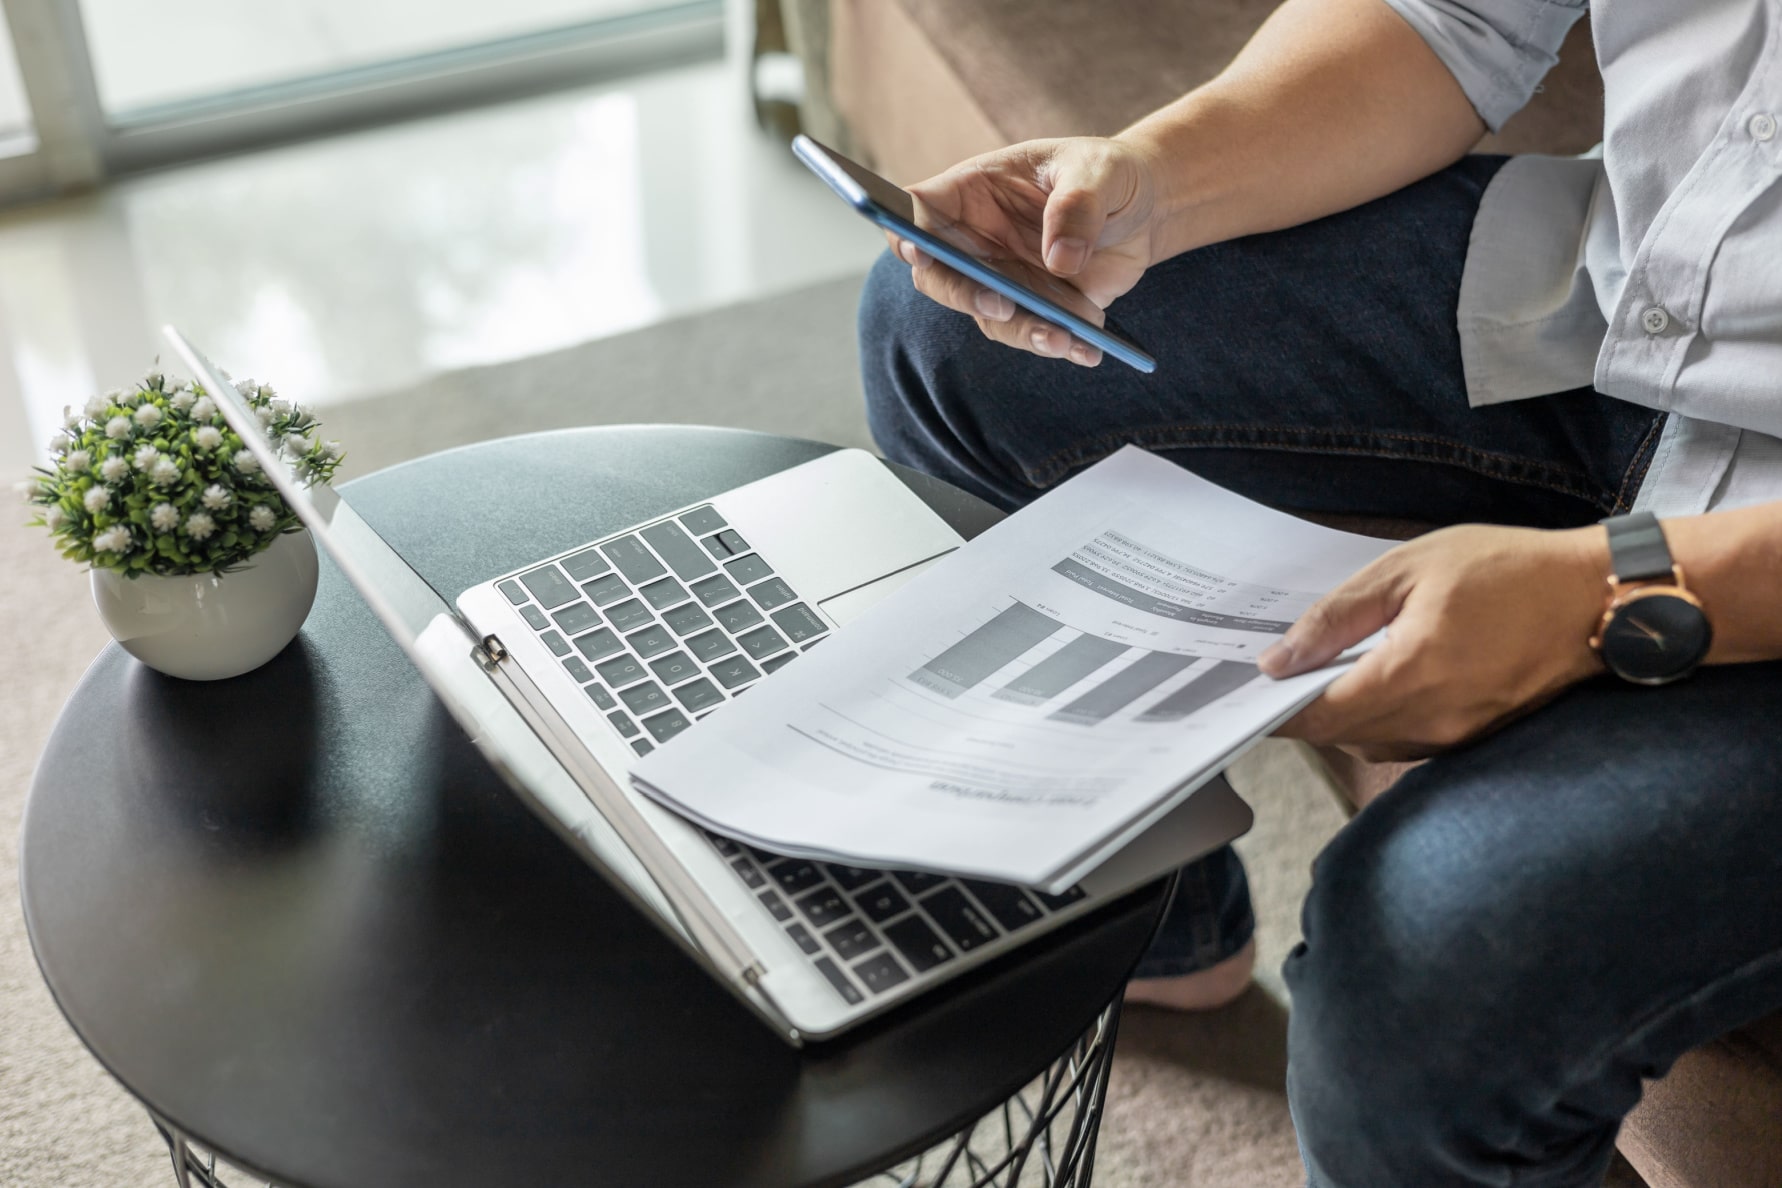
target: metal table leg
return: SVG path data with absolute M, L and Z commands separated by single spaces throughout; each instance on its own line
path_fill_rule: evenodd
M 150 1117 L 167 1145 L 172 1162 L 177 1188 L 228 1188 L 219 1177 L 216 1168 L 217 1161 L 214 1152 L 200 1152 L 184 1134 L 151 1112 Z M 265 1188 L 276 1188 L 277 1185 L 267 1184 Z

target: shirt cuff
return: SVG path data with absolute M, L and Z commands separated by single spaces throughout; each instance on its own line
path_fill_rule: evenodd
M 1493 133 L 1528 102 L 1540 81 L 1557 61 L 1557 51 L 1570 27 L 1585 13 L 1585 0 L 1385 0 L 1424 40 L 1449 69 L 1484 122 Z

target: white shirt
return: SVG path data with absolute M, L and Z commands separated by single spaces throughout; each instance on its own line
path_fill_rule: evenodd
M 1586 158 L 1515 157 L 1492 179 L 1475 221 L 1460 292 L 1459 329 L 1469 402 L 1475 406 L 1541 396 L 1584 386 L 1670 414 L 1636 503 L 1664 517 L 1782 498 L 1782 0 L 1598 0 L 1589 7 L 1605 95 L 1604 144 Z M 1416 29 L 1452 72 L 1487 125 L 1495 130 L 1527 102 L 1587 0 L 1386 0 Z

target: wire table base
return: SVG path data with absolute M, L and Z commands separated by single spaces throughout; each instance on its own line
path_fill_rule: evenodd
M 1091 1188 L 1097 1140 L 1107 1095 L 1121 1004 L 1117 997 L 1067 1052 L 1012 1097 L 943 1143 L 862 1183 L 856 1188 Z M 217 1156 L 151 1113 L 155 1125 L 168 1147 L 178 1188 L 229 1188 L 219 1174 Z

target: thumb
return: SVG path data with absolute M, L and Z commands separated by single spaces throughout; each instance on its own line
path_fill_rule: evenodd
M 1389 576 L 1370 567 L 1353 577 L 1309 608 L 1276 644 L 1265 650 L 1258 659 L 1258 667 L 1267 675 L 1279 679 L 1317 669 L 1393 621 L 1403 600 Z
M 1056 276 L 1071 277 L 1081 272 L 1106 224 L 1110 204 L 1108 191 L 1114 182 L 1115 166 L 1111 155 L 1105 151 L 1083 150 L 1075 146 L 1054 158 L 1050 168 L 1050 189 L 1043 215 L 1041 249 L 1046 268 Z

